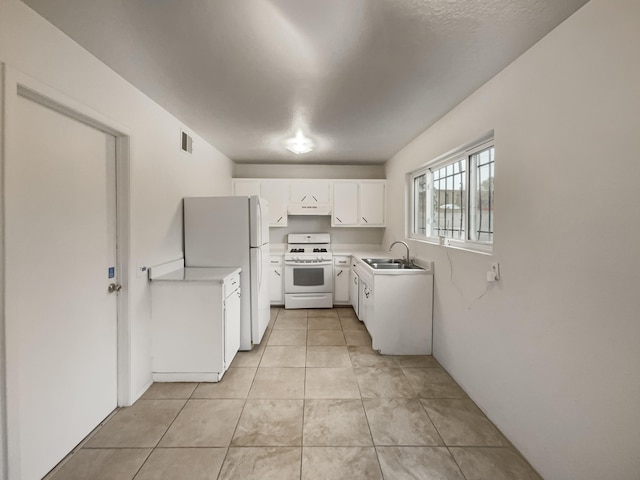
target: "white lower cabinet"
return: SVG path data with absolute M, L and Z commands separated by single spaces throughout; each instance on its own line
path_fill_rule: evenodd
M 333 283 L 334 287 L 333 298 L 334 304 L 348 305 L 350 302 L 350 284 L 349 286 L 350 278 L 350 256 L 333 256 L 334 264 Z
M 152 308 L 152 380 L 159 382 L 218 382 L 232 362 L 240 346 L 240 268 L 183 268 L 153 279 L 151 286 Z
M 270 305 L 284 305 L 284 257 L 272 255 L 270 258 L 269 271 Z
M 365 325 L 372 339 L 372 348 L 383 354 L 396 355 L 429 355 L 432 351 L 433 268 L 430 264 L 421 271 L 408 273 L 390 272 L 375 272 L 358 259 L 354 270 L 358 278 L 358 317 Z
M 350 303 L 357 316 L 359 313 L 359 277 L 355 269 L 355 265 L 356 264 L 352 263 L 352 267 L 350 272 L 349 293 L 350 299 Z

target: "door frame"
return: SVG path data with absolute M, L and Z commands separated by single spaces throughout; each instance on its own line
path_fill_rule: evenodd
M 19 382 L 19 374 L 7 368 L 7 359 L 15 357 L 16 345 L 7 345 L 6 337 L 12 326 L 7 324 L 5 314 L 5 181 L 4 174 L 6 161 L 12 158 L 11 144 L 6 141 L 11 137 L 12 122 L 18 97 L 26 98 L 52 110 L 111 135 L 116 138 L 116 238 L 118 279 L 123 288 L 117 296 L 117 406 L 127 406 L 132 404 L 131 378 L 131 334 L 129 286 L 130 282 L 130 130 L 119 123 L 29 76 L 7 65 L 0 62 L 0 286 L 0 373 L 0 466 L 0 480 L 9 479 L 9 464 L 18 465 L 18 448 L 10 446 L 8 441 L 10 434 L 14 445 L 20 433 L 17 415 L 19 407 L 11 391 Z

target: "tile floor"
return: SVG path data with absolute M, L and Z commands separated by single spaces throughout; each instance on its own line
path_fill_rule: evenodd
M 272 308 L 272 320 L 262 343 L 249 352 L 240 352 L 220 383 L 155 383 L 132 407 L 120 409 L 46 478 L 52 480 L 120 480 L 187 479 L 191 480 L 386 479 L 524 480 L 541 479 L 432 356 L 381 356 L 371 349 L 371 338 L 349 307 L 326 310 L 288 310 Z

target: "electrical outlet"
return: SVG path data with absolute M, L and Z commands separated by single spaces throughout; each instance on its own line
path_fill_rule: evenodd
M 495 262 L 491 264 L 491 273 L 492 271 L 495 275 L 495 279 L 496 281 L 500 279 L 500 268 L 499 263 Z

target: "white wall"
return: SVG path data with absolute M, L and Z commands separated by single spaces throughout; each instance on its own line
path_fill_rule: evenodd
M 131 400 L 136 400 L 150 382 L 150 300 L 148 283 L 145 277 L 136 277 L 136 265 L 153 266 L 182 256 L 182 234 L 181 197 L 189 195 L 226 195 L 231 193 L 232 162 L 198 136 L 194 136 L 194 152 L 192 157 L 179 152 L 180 122 L 75 43 L 54 27 L 17 0 L 0 0 L 0 60 L 10 67 L 28 75 L 123 126 L 131 138 L 130 160 L 131 186 L 130 252 L 131 260 L 129 292 L 130 305 L 132 362 Z M 19 159 L 6 158 L 5 162 L 15 162 Z
M 403 211 L 405 173 L 438 156 L 495 128 L 496 164 L 495 244 L 493 257 L 450 249 L 454 280 L 462 292 L 452 283 L 445 248 L 410 242 L 418 256 L 435 260 L 434 355 L 545 478 L 556 480 L 637 479 L 640 471 L 640 260 L 638 245 L 640 218 L 638 213 L 640 132 L 640 3 L 636 0 L 593 0 L 390 160 L 387 166 L 389 211 Z M 482 299 L 472 303 L 485 289 L 485 274 L 492 259 L 500 262 L 502 278 Z M 402 216 L 390 215 L 384 242 L 402 236 L 404 227 Z

